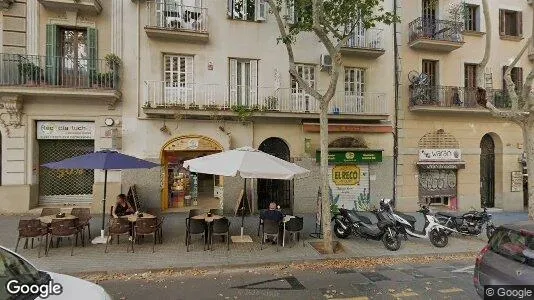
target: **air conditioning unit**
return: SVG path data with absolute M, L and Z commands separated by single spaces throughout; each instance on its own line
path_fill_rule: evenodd
M 320 66 L 322 71 L 328 71 L 331 69 L 332 65 L 332 60 L 331 56 L 326 54 L 322 54 L 320 58 Z

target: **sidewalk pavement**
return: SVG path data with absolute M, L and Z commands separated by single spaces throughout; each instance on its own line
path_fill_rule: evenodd
M 165 222 L 163 228 L 164 244 L 157 244 L 155 253 L 152 253 L 152 237 L 146 237 L 143 244 L 135 246 L 135 253 L 126 252 L 127 240 L 122 238 L 121 243 L 108 245 L 108 253 L 104 253 L 104 245 L 93 245 L 89 243 L 84 247 L 79 246 L 74 248 L 74 256 L 70 256 L 69 242 L 65 239 L 59 248 L 51 248 L 48 257 L 37 257 L 37 249 L 24 249 L 22 240 L 17 251 L 41 269 L 61 273 L 73 274 L 89 272 L 132 272 L 146 270 L 177 268 L 218 267 L 275 263 L 332 258 L 376 257 L 383 256 L 447 254 L 469 252 L 478 252 L 486 242 L 484 235 L 473 237 L 450 236 L 447 248 L 434 248 L 428 240 L 411 238 L 407 241 L 403 240 L 401 249 L 395 252 L 387 251 L 381 242 L 353 237 L 341 241 L 346 253 L 329 255 L 321 255 L 307 243 L 316 240 L 309 235 L 315 231 L 315 214 L 304 215 L 304 229 L 301 236 L 306 242 L 295 244 L 287 241 L 285 248 L 280 247 L 277 253 L 275 245 L 265 245 L 263 250 L 259 250 L 261 239 L 257 236 L 258 216 L 246 216 L 245 221 L 245 233 L 252 237 L 254 243 L 230 244 L 230 251 L 226 251 L 226 244 L 214 241 L 214 250 L 203 251 L 203 242 L 200 237 L 193 237 L 193 243 L 190 247 L 190 252 L 186 252 L 185 241 L 185 222 L 186 214 L 181 213 L 165 214 Z M 20 218 L 28 218 L 28 216 L 0 216 L 0 245 L 13 249 L 16 243 L 18 222 Z M 528 219 L 526 213 L 494 213 L 496 225 Z M 240 217 L 229 217 L 231 224 L 230 235 L 239 235 L 241 222 Z M 92 236 L 94 237 L 100 233 L 101 217 L 95 215 L 91 221 Z

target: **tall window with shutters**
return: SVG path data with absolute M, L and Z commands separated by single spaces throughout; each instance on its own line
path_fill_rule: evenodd
M 291 77 L 291 97 L 293 110 L 296 112 L 308 112 L 317 111 L 317 101 L 313 99 L 311 95 L 307 94 L 302 87 L 292 75 Z M 315 89 L 316 87 L 316 69 L 314 65 L 298 64 L 296 67 L 297 71 L 301 78 L 310 86 Z
M 193 56 L 181 55 L 164 55 L 164 94 L 165 104 L 176 105 L 178 104 L 183 105 L 187 105 L 194 104 L 194 84 L 193 61 Z
M 245 59 L 231 58 L 229 61 L 229 82 L 230 80 L 229 89 L 229 96 L 230 106 L 238 105 L 243 106 L 249 106 L 258 105 L 258 60 L 252 59 Z
M 344 105 L 346 111 L 351 113 L 362 112 L 364 111 L 364 100 L 365 78 L 365 69 L 359 68 L 354 68 L 346 67 L 345 70 L 345 84 L 344 88 L 345 92 L 345 99 Z
M 228 0 L 227 5 L 227 12 L 228 18 L 237 20 L 254 21 L 265 21 L 267 17 L 268 7 L 268 3 L 264 0 Z
M 470 4 L 466 4 L 465 18 L 465 30 L 475 32 L 480 31 L 479 16 L 479 6 L 477 5 Z
M 522 37 L 523 34 L 522 29 L 523 26 L 522 21 L 522 12 L 518 11 L 507 10 L 501 9 L 499 12 L 499 30 L 500 36 Z

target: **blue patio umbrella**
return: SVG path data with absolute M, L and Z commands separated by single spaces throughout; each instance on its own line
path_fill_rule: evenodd
M 93 243 L 105 243 L 107 239 L 104 238 L 105 216 L 105 210 L 107 187 L 107 178 L 108 170 L 139 169 L 146 169 L 159 166 L 158 164 L 120 153 L 116 151 L 105 150 L 95 152 L 70 158 L 61 161 L 44 164 L 42 166 L 52 169 L 95 169 L 104 170 L 104 190 L 102 220 L 101 238 L 106 240 L 101 240 Z

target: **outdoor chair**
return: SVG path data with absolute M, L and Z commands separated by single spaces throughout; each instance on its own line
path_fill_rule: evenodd
M 188 226 L 186 229 L 186 244 L 187 252 L 189 252 L 189 246 L 191 243 L 191 236 L 194 235 L 201 235 L 204 241 L 204 252 L 206 249 L 206 243 L 207 241 L 206 236 L 206 232 L 207 226 L 205 221 L 203 220 L 192 219 L 188 222 Z
M 149 218 L 143 219 L 141 218 L 136 221 L 134 229 L 134 239 L 138 241 L 138 237 L 144 237 L 142 236 L 152 235 L 154 240 L 153 242 L 152 251 L 154 254 L 155 250 L 155 246 L 159 229 L 158 228 L 158 220 L 155 218 Z M 132 253 L 133 251 L 133 244 L 132 246 Z
M 157 229 L 158 227 L 157 234 L 158 241 L 161 245 L 163 243 L 162 238 L 163 240 L 163 225 L 165 218 L 162 214 L 160 209 L 150 208 L 146 211 L 150 214 L 156 216 L 157 222 Z
M 16 245 L 15 252 L 17 252 L 19 243 L 22 238 L 25 238 L 25 244 L 24 248 L 27 248 L 28 238 L 31 238 L 31 247 L 33 250 L 33 244 L 34 238 L 38 238 L 38 257 L 40 257 L 40 252 L 42 240 L 42 236 L 46 237 L 46 245 L 48 242 L 48 230 L 47 226 L 42 224 L 39 219 L 33 219 L 29 220 L 20 220 L 18 227 L 18 236 Z
M 191 209 L 187 218 L 185 219 L 186 223 L 186 237 L 187 239 L 187 229 L 189 226 L 189 221 L 190 221 L 192 217 L 200 215 L 204 214 L 203 213 L 200 209 Z M 187 240 L 186 239 L 186 244 L 187 244 Z
M 300 242 L 300 233 L 303 229 L 303 217 L 299 217 L 295 216 L 297 217 L 291 218 L 287 223 L 286 221 L 285 228 L 286 232 L 288 232 L 293 240 L 294 242 L 296 236 L 298 242 L 299 240 Z M 303 247 L 304 245 L 304 239 L 303 241 Z
M 277 248 L 276 249 L 278 253 L 278 246 L 279 242 L 278 235 L 279 237 L 280 222 L 275 221 L 266 219 L 267 220 L 263 220 L 262 240 L 261 245 L 261 251 L 263 248 L 263 246 L 267 237 L 271 236 L 272 237 L 276 240 L 276 244 Z
M 54 219 L 51 224 L 49 231 L 50 241 L 47 246 L 45 253 L 47 256 L 50 245 L 53 245 L 53 239 L 55 236 L 57 241 L 56 244 L 56 248 L 59 244 L 59 239 L 65 237 L 69 238 L 71 249 L 71 257 L 73 254 L 74 244 L 72 239 L 76 239 L 76 244 L 79 232 L 79 228 L 77 223 L 77 219 L 67 219 L 63 220 L 59 219 Z
M 220 219 L 216 219 L 212 222 L 210 236 L 210 245 L 209 243 L 210 250 L 213 250 L 213 236 L 215 235 L 224 237 L 227 245 L 227 251 L 229 251 L 229 242 L 230 238 L 229 234 L 230 222 L 227 218 L 222 218 Z
M 90 241 L 91 239 L 90 222 L 91 216 L 90 209 L 88 208 L 73 208 L 71 212 L 71 214 L 77 217 L 78 217 L 78 224 L 81 234 L 82 246 L 85 246 L 85 228 L 87 228 L 88 238 Z
M 42 210 L 40 215 L 41 217 L 46 216 L 54 216 L 60 213 L 61 211 L 61 209 L 60 208 L 44 207 Z
M 266 210 L 267 209 L 261 209 L 259 212 L 259 214 L 258 229 L 257 236 L 260 236 L 260 228 L 263 227 L 263 218 L 262 220 L 263 215 Z
M 110 218 L 108 225 L 108 241 L 105 248 L 105 253 L 107 253 L 108 244 L 111 244 L 114 236 L 117 238 L 117 244 L 120 244 L 119 239 L 121 235 L 130 236 L 131 225 L 127 218 Z M 131 244 L 132 252 L 134 252 L 133 245 L 133 237 L 129 243 Z M 130 245 L 127 245 L 127 252 L 128 252 Z
M 221 209 L 210 209 L 209 212 L 210 213 L 214 215 L 223 216 L 223 210 Z

